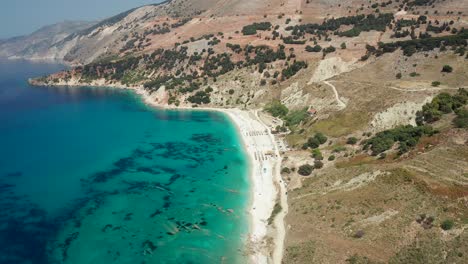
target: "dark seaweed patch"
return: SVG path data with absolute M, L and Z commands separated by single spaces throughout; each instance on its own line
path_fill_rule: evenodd
M 113 225 L 112 224 L 108 224 L 104 226 L 101 230 L 103 232 L 105 232 L 109 229 L 113 227 Z
M 146 250 L 148 249 L 152 251 L 151 252 L 156 250 L 157 248 L 157 247 L 152 241 L 148 240 L 147 240 L 142 243 L 142 247 Z
M 124 221 L 128 221 L 132 220 L 133 213 L 127 213 L 125 217 L 124 216 Z
M 12 173 L 8 173 L 4 176 L 12 178 L 14 177 L 15 178 L 20 177 L 24 174 L 21 172 L 10 172 Z
M 158 215 L 162 214 L 162 211 L 158 209 L 157 210 L 149 216 L 151 217 L 149 218 L 153 218 Z

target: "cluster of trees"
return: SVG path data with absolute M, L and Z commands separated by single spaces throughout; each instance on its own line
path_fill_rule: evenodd
M 279 60 L 286 60 L 285 45 L 279 45 L 277 51 L 274 50 L 267 46 L 254 46 L 248 45 L 245 49 L 246 62 L 245 65 L 247 66 L 259 64 L 264 64 L 273 62 Z M 252 53 L 255 55 L 253 58 L 250 57 Z
M 240 45 L 238 44 L 234 44 L 228 43 L 227 42 L 226 47 L 230 49 L 234 52 L 239 54 L 240 53 L 242 52 L 242 49 Z
M 416 115 L 416 122 L 418 126 L 415 127 L 410 125 L 402 126 L 381 132 L 364 142 L 364 150 L 370 149 L 373 155 L 377 155 L 390 149 L 398 142 L 399 155 L 407 152 L 412 147 L 416 146 L 422 136 L 426 135 L 431 136 L 438 132 L 428 125 L 429 124 L 440 119 L 443 114 L 448 114 L 454 112 L 458 115 L 454 120 L 454 123 L 457 127 L 464 128 L 468 127 L 468 111 L 465 107 L 468 101 L 468 91 L 462 88 L 460 88 L 457 93 L 453 96 L 447 93 L 442 93 L 436 96 L 431 102 L 424 105 L 421 111 L 418 111 Z
M 438 95 L 430 102 L 424 105 L 421 111 L 416 112 L 416 121 L 418 125 L 422 125 L 435 122 L 439 120 L 444 114 L 448 114 L 453 112 L 460 113 L 460 119 L 455 123 L 464 128 L 467 124 L 463 125 L 463 120 L 467 121 L 463 117 L 466 113 L 464 108 L 468 101 L 468 92 L 465 88 L 460 88 L 457 93 L 453 96 L 447 93 L 442 93 Z
M 274 117 L 284 118 L 289 112 L 289 109 L 279 101 L 277 100 L 275 100 L 265 106 L 264 110 L 271 114 Z
M 415 6 L 427 6 L 432 5 L 434 4 L 436 0 L 415 0 L 413 1 L 407 1 L 407 5 L 410 7 Z
M 336 48 L 332 46 L 330 46 L 328 47 L 323 49 L 323 52 L 326 56 L 326 54 L 331 53 L 336 51 Z
M 383 131 L 378 133 L 373 137 L 367 140 L 364 145 L 364 150 L 370 149 L 372 151 L 372 155 L 377 155 L 390 149 L 398 142 L 399 144 L 399 150 L 398 154 L 400 155 L 407 152 L 412 147 L 416 146 L 420 138 L 424 135 L 432 136 L 436 131 L 430 126 L 415 126 L 408 125 L 406 126 L 400 126 L 396 128 L 388 130 Z
M 336 35 L 347 37 L 354 37 L 359 36 L 362 31 L 367 32 L 373 30 L 385 32 L 386 28 L 391 22 L 393 18 L 393 14 L 388 13 L 386 14 L 381 14 L 378 16 L 371 14 L 366 17 L 366 18 L 356 22 L 353 28 L 349 30 L 341 32 L 335 32 Z
M 286 44 L 292 44 L 301 45 L 305 44 L 306 40 L 302 40 L 296 39 L 291 36 L 283 38 L 283 42 Z
M 213 89 L 208 88 L 204 91 L 198 91 L 193 95 L 189 97 L 188 97 L 187 101 L 194 104 L 208 104 L 211 102 L 210 98 L 210 94 L 212 90 Z
M 324 134 L 320 133 L 316 133 L 314 136 L 309 138 L 306 143 L 305 142 L 302 148 L 305 149 L 310 148 L 315 149 L 319 147 L 321 145 L 326 143 L 328 139 Z
M 309 176 L 312 172 L 314 169 L 315 168 L 311 165 L 307 164 L 300 166 L 298 170 L 298 173 L 303 176 Z
M 287 79 L 291 78 L 293 76 L 302 69 L 308 67 L 307 63 L 303 61 L 296 61 L 292 64 L 290 65 L 286 68 L 282 70 L 282 76 Z
M 225 53 L 221 53 L 223 54 L 218 54 L 215 56 L 209 56 L 205 61 L 203 68 L 204 72 L 207 76 L 214 77 L 221 75 L 233 70 L 235 68 L 235 64 L 231 61 L 229 54 Z
M 322 49 L 323 48 L 319 45 L 315 45 L 314 47 L 307 45 L 305 49 L 308 52 L 320 52 Z
M 307 108 L 302 108 L 304 109 L 290 111 L 286 106 L 279 101 L 275 100 L 265 106 L 264 110 L 272 115 L 272 116 L 280 118 L 284 120 L 287 127 L 288 126 L 289 127 L 294 126 L 299 124 L 308 118 Z
M 456 111 L 456 116 L 453 121 L 455 126 L 459 128 L 468 128 L 468 109 L 464 108 L 463 108 Z
M 468 30 L 460 30 L 457 34 L 453 35 L 436 37 L 431 37 L 420 39 L 415 39 L 403 41 L 399 41 L 390 43 L 379 43 L 379 49 L 374 53 L 377 55 L 381 55 L 382 53 L 386 53 L 393 52 L 399 48 L 403 50 L 404 55 L 410 56 L 417 52 L 422 51 L 430 51 L 436 48 L 439 48 L 447 46 L 460 46 L 465 47 L 468 45 L 467 41 L 468 37 Z
M 270 22 L 261 22 L 259 23 L 254 23 L 250 25 L 244 26 L 242 30 L 243 35 L 253 35 L 257 34 L 257 30 L 266 31 L 264 30 L 269 30 L 271 27 L 272 26 Z
M 304 36 L 304 33 L 315 34 L 320 34 L 327 31 L 335 31 L 336 36 L 337 35 L 350 37 L 357 36 L 363 31 L 377 30 L 378 31 L 385 31 L 387 25 L 391 25 L 390 24 L 393 18 L 393 14 L 389 13 L 384 14 L 380 14 L 376 17 L 374 14 L 364 15 L 360 15 L 336 18 L 329 19 L 325 21 L 321 24 L 312 23 L 286 27 L 286 30 L 291 31 L 292 36 Z M 336 31 L 343 25 L 353 25 L 354 27 L 350 30 L 342 32 Z

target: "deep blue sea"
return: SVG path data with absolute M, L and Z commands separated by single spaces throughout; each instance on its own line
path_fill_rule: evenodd
M 138 96 L 129 91 L 106 88 L 68 88 L 32 87 L 27 84 L 27 79 L 64 69 L 59 65 L 0 61 L 0 263 L 72 263 L 77 264 L 100 263 L 243 263 L 248 226 L 247 208 L 249 204 L 248 162 L 235 127 L 225 115 L 216 112 L 155 110 L 143 104 Z

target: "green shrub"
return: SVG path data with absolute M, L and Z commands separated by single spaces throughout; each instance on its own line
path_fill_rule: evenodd
M 401 79 L 402 78 L 402 74 L 401 73 L 397 73 L 396 76 L 397 79 Z
M 426 123 L 431 123 L 436 121 L 440 119 L 443 114 L 447 114 L 456 111 L 465 105 L 468 101 L 468 92 L 464 88 L 460 88 L 457 93 L 453 96 L 447 93 L 441 93 L 434 98 L 431 102 L 424 105 L 421 111 L 416 112 L 416 122 L 418 125 L 422 125 Z
M 306 164 L 301 166 L 300 165 L 298 172 L 300 175 L 304 176 L 308 176 L 312 173 L 313 169 L 313 166 L 309 165 L 310 164 Z
M 355 137 L 350 137 L 348 138 L 346 143 L 350 145 L 353 145 L 357 143 L 358 141 L 359 140 Z
M 346 151 L 346 147 L 344 146 L 336 146 L 333 150 L 334 153 L 339 153 L 345 151 Z
M 323 53 L 326 54 L 330 53 L 335 52 L 336 48 L 332 46 L 330 46 L 328 47 L 323 49 Z
M 399 154 L 402 154 L 408 151 L 410 148 L 415 146 L 423 135 L 432 135 L 436 132 L 429 126 L 420 126 L 414 127 L 410 125 L 407 125 L 388 130 L 378 133 L 373 137 L 368 140 L 364 146 L 364 150 L 370 147 L 372 154 L 375 156 L 392 148 L 395 143 L 399 141 Z
M 308 44 L 305 49 L 308 52 L 319 52 L 323 49 L 322 48 L 320 45 L 316 45 L 313 47 L 309 46 Z
M 315 169 L 319 169 L 323 168 L 324 165 L 322 161 L 318 160 L 317 160 L 315 161 L 314 162 L 314 167 Z
M 321 145 L 327 142 L 327 137 L 321 133 L 318 133 L 314 135 L 314 137 L 309 138 L 306 144 L 305 143 L 306 147 L 311 147 L 309 148 L 315 149 L 319 147 Z
M 321 149 L 315 148 L 317 149 L 313 149 L 312 152 L 312 157 L 316 160 L 323 160 L 323 156 L 320 150 Z
M 308 118 L 307 108 L 303 108 L 305 109 L 298 110 L 294 110 L 289 112 L 284 119 L 285 119 L 287 127 L 288 126 L 294 126 L 299 124 Z
M 209 93 L 207 93 L 204 91 L 199 91 L 194 94 L 196 95 L 191 96 L 187 99 L 190 103 L 199 104 L 208 104 L 211 102 Z
M 282 74 L 284 77 L 284 78 L 288 79 L 293 76 L 302 69 L 308 67 L 307 63 L 303 61 L 297 61 L 293 63 L 293 64 L 282 70 Z
M 336 158 L 335 155 L 330 155 L 328 159 L 330 161 L 336 160 L 334 159 Z
M 287 115 L 289 111 L 289 109 L 279 101 L 277 100 L 276 100 L 266 105 L 266 106 L 264 110 L 271 114 L 272 116 L 277 117 L 283 117 Z
M 453 70 L 453 68 L 449 65 L 444 65 L 442 69 L 442 72 L 451 73 Z
M 319 134 L 318 132 L 315 136 L 315 138 L 317 138 L 320 143 L 320 144 L 324 144 L 326 143 L 328 139 L 327 138 L 324 134 L 319 132 Z
M 454 221 L 449 219 L 445 220 L 440 224 L 442 225 L 440 225 L 443 230 L 448 230 L 452 229 L 454 225 Z
M 346 43 L 343 42 L 341 45 L 341 49 L 346 49 L 347 48 Z
M 291 172 L 291 171 L 288 167 L 284 167 L 281 171 L 282 174 L 290 174 Z
M 434 87 L 438 87 L 441 83 L 438 81 L 433 81 L 431 85 Z
M 271 27 L 271 23 L 269 22 L 262 22 L 260 23 L 254 23 L 250 25 L 244 26 L 242 30 L 243 35 L 255 35 L 257 32 L 257 30 L 266 31 L 264 30 L 269 30 Z
M 468 128 L 468 109 L 461 109 L 456 112 L 456 116 L 453 121 L 455 126 L 459 128 Z

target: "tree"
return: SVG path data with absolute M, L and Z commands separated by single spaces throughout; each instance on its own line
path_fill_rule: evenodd
M 309 165 L 310 164 L 306 164 L 301 166 L 300 165 L 298 172 L 300 175 L 304 176 L 308 176 L 312 173 L 313 169 L 313 166 Z
M 456 112 L 457 116 L 454 118 L 453 122 L 456 127 L 461 128 L 468 128 L 468 109 L 461 109 Z
M 317 159 L 314 163 L 314 168 L 317 169 L 321 169 L 324 165 L 322 161 L 318 160 Z
M 454 221 L 449 219 L 445 220 L 440 224 L 442 225 L 440 225 L 443 230 L 448 230 L 452 229 L 454 225 Z
M 323 156 L 320 150 L 321 149 L 315 148 L 317 149 L 313 149 L 312 153 L 312 157 L 316 160 L 323 160 Z
M 347 144 L 352 145 L 356 144 L 358 141 L 359 140 L 355 137 L 351 137 L 347 139 Z
M 327 138 L 324 134 L 319 132 L 319 134 L 318 132 L 315 136 L 315 138 L 317 138 L 320 143 L 321 144 L 322 144 L 326 143 L 328 139 Z
M 308 44 L 305 49 L 308 52 L 319 52 L 323 49 L 322 48 L 320 45 L 316 45 L 313 47 L 309 46 Z
M 453 68 L 449 65 L 444 65 L 442 69 L 442 72 L 451 73 L 453 70 Z

